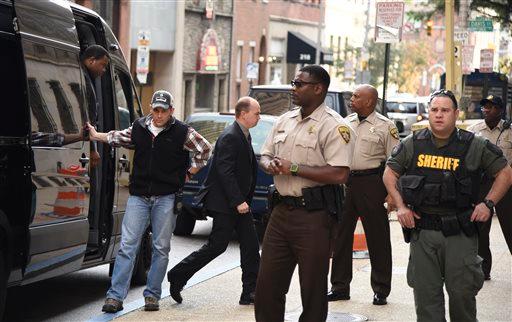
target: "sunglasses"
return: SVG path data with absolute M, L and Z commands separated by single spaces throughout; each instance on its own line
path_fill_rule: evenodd
M 293 80 L 290 83 L 292 87 L 300 88 L 305 85 L 315 84 L 319 84 L 319 82 L 309 82 L 303 81 L 297 80 L 299 81 Z
M 455 108 L 459 107 L 457 101 L 453 92 L 449 90 L 442 89 L 440 90 L 435 91 L 430 95 L 429 104 L 430 104 L 435 97 L 448 97 L 453 103 Z

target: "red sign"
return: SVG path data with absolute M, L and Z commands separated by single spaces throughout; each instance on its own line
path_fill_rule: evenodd
M 218 71 L 221 64 L 221 51 L 218 45 L 218 37 L 214 29 L 208 29 L 203 38 L 199 53 L 199 63 L 198 70 L 205 72 L 213 72 Z

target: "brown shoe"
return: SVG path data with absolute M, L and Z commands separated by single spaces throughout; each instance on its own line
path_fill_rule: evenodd
M 108 313 L 115 313 L 119 311 L 123 310 L 123 302 L 121 301 L 116 300 L 112 298 L 107 298 L 105 301 L 105 303 L 102 308 L 102 311 Z
M 147 311 L 158 311 L 159 309 L 159 300 L 153 297 L 149 296 L 145 297 L 145 303 L 144 310 Z

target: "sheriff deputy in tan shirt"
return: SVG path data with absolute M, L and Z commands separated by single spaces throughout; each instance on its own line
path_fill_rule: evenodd
M 277 120 L 261 151 L 260 165 L 264 171 L 273 175 L 276 187 L 283 200 L 273 208 L 262 246 L 262 254 L 256 290 L 255 305 L 255 313 L 256 321 L 284 321 L 285 299 L 293 272 L 298 263 L 299 269 L 303 310 L 299 321 L 325 321 L 327 316 L 327 278 L 329 262 L 329 236 L 333 218 L 325 208 L 325 203 L 321 202 L 316 207 L 309 207 L 303 195 L 303 188 L 345 183 L 348 177 L 355 139 L 355 133 L 341 116 L 324 104 L 330 81 L 329 75 L 321 66 L 312 65 L 301 68 L 292 83 L 292 102 L 299 107 L 286 113 Z M 322 198 L 322 192 L 318 197 Z
M 484 120 L 469 127 L 468 130 L 488 139 L 492 143 L 499 147 L 507 160 L 508 164 L 512 166 L 512 130 L 502 118 L 505 111 L 505 106 L 501 98 L 493 95 L 490 95 L 480 101 L 484 118 Z M 511 187 L 498 204 L 495 205 L 495 209 L 502 231 L 507 243 L 510 252 L 512 253 L 512 189 Z M 493 217 L 479 225 L 479 230 L 478 255 L 483 258 L 482 267 L 485 280 L 491 280 L 492 255 L 489 246 L 489 234 Z M 488 176 L 484 176 L 481 184 L 480 195 L 481 200 L 483 200 L 491 188 L 494 178 Z
M 341 224 L 337 225 L 335 232 L 334 251 L 331 273 L 331 290 L 327 295 L 329 301 L 346 300 L 350 299 L 350 284 L 352 277 L 352 256 L 353 234 L 359 216 L 364 227 L 371 263 L 371 286 L 373 290 L 373 305 L 386 305 L 391 286 L 392 261 L 391 254 L 390 230 L 387 212 L 383 205 L 387 196 L 387 192 L 382 180 L 383 167 L 384 163 L 391 154 L 393 147 L 399 143 L 398 130 L 393 122 L 375 111 L 379 92 L 371 85 L 360 85 L 355 90 L 351 98 L 351 108 L 355 113 L 347 116 L 346 120 L 356 132 L 357 138 L 351 168 L 350 177 L 346 186 L 346 195 Z

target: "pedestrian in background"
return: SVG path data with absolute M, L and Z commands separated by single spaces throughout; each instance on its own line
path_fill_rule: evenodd
M 111 314 L 123 309 L 123 303 L 128 291 L 138 250 L 143 236 L 149 224 L 151 224 L 152 240 L 152 257 L 146 287 L 143 293 L 145 300 L 145 311 L 158 311 L 161 294 L 161 285 L 167 269 L 171 237 L 175 226 L 176 216 L 174 212 L 175 193 L 184 186 L 186 177 L 190 177 L 206 164 L 211 154 L 211 145 L 198 133 L 192 128 L 173 117 L 174 108 L 172 94 L 163 90 L 158 90 L 152 95 L 150 115 L 137 119 L 128 129 L 106 133 L 98 133 L 89 123 L 90 139 L 105 142 L 115 147 L 123 146 L 134 150 L 133 169 L 130 178 L 129 188 L 130 194 L 122 224 L 121 245 L 115 261 L 111 284 L 102 310 Z
M 283 321 L 286 296 L 295 267 L 299 266 L 300 285 L 303 310 L 299 321 L 325 321 L 327 314 L 327 277 L 329 266 L 329 252 L 330 230 L 334 220 L 329 210 L 335 208 L 335 187 L 346 182 L 355 142 L 355 133 L 339 114 L 324 104 L 330 81 L 329 75 L 321 66 L 311 65 L 301 68 L 292 83 L 292 100 L 295 105 L 300 106 L 282 115 L 276 122 L 261 151 L 260 165 L 264 171 L 274 176 L 275 185 L 279 195 L 274 197 L 276 203 L 271 214 L 263 242 L 261 264 L 257 282 L 255 304 L 255 316 L 257 321 Z
M 213 227 L 207 243 L 184 259 L 168 272 L 168 279 L 170 283 L 170 293 L 172 298 L 180 304 L 182 300 L 181 291 L 191 277 L 198 271 L 226 250 L 234 230 L 236 231 L 240 244 L 240 250 L 243 288 L 239 304 L 246 305 L 254 303 L 254 294 L 260 261 L 259 244 L 250 208 L 256 183 L 257 161 L 252 147 L 249 129 L 257 125 L 260 118 L 260 107 L 257 101 L 249 97 L 241 97 L 235 105 L 235 122 L 226 128 L 218 138 L 216 142 L 213 156 L 206 180 L 199 194 L 198 202 L 202 203 L 207 212 L 213 219 Z
M 336 233 L 334 241 L 334 252 L 331 270 L 331 290 L 327 295 L 329 301 L 350 300 L 350 285 L 352 278 L 352 254 L 354 231 L 359 216 L 363 225 L 368 246 L 371 265 L 371 286 L 374 292 L 373 305 L 385 305 L 391 288 L 392 263 L 389 220 L 384 204 L 387 192 L 382 180 L 385 162 L 391 154 L 393 147 L 399 143 L 398 130 L 392 121 L 375 111 L 378 98 L 378 91 L 372 85 L 360 85 L 354 91 L 350 101 L 351 108 L 354 113 L 345 118 L 357 134 L 349 179 L 346 185 L 346 195 L 343 208 L 342 222 L 336 225 Z
M 492 143 L 499 147 L 507 160 L 508 164 L 512 166 L 512 130 L 510 126 L 510 120 L 507 124 L 502 118 L 505 113 L 505 106 L 501 98 L 493 95 L 490 95 L 480 101 L 482 108 L 484 119 L 468 128 L 468 130 L 487 139 Z M 512 255 L 512 189 L 509 189 L 500 202 L 495 205 L 496 214 L 500 223 L 501 229 L 507 243 L 509 250 Z M 492 256 L 489 244 L 489 233 L 491 228 L 492 218 L 492 214 L 489 220 L 479 225 L 479 233 L 478 254 L 483 258 L 482 267 L 486 281 L 491 279 Z M 491 176 L 484 175 L 482 179 L 480 195 L 480 200 L 483 200 L 488 193 L 495 179 Z
M 455 124 L 459 113 L 457 100 L 451 91 L 442 90 L 432 93 L 429 104 L 429 128 L 418 131 L 405 138 L 393 151 L 392 155 L 388 160 L 383 179 L 389 193 L 395 201 L 398 208 L 397 217 L 404 230 L 405 239 L 410 242 L 410 256 L 407 271 L 407 279 L 409 286 L 413 288 L 418 321 L 446 321 L 443 284 L 449 296 L 449 312 L 451 321 L 477 321 L 476 312 L 476 296 L 483 284 L 484 278 L 481 266 L 482 259 L 477 255 L 478 241 L 476 222 L 486 222 L 490 217 L 492 208 L 503 196 L 510 186 L 511 170 L 501 152 L 496 146 L 485 139 L 470 132 L 456 128 Z M 485 198 L 484 202 L 478 202 L 478 193 L 482 171 L 495 178 L 492 188 Z

